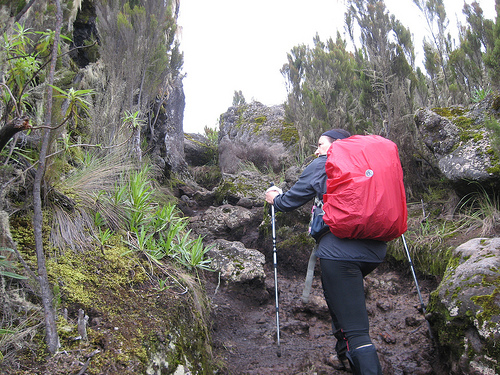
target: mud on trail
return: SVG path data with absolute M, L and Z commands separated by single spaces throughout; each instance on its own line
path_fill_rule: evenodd
M 336 369 L 332 362 L 335 340 L 332 334 L 330 317 L 323 297 L 318 266 L 317 265 L 309 303 L 304 304 L 301 299 L 305 275 L 278 275 L 281 358 L 278 354 L 275 301 L 274 296 L 274 273 L 270 267 L 266 272 L 266 286 L 268 298 L 264 301 L 233 291 L 222 285 L 217 289 L 215 282 L 208 284 L 207 291 L 212 301 L 214 355 L 225 364 L 225 374 L 269 375 L 276 374 L 349 374 L 349 372 Z M 385 263 L 365 278 L 365 290 L 372 340 L 377 348 L 384 374 L 442 374 L 430 337 L 427 323 L 419 310 L 420 303 L 414 281 L 409 270 L 395 270 Z M 424 303 L 428 303 L 428 293 L 436 288 L 436 281 L 418 279 Z

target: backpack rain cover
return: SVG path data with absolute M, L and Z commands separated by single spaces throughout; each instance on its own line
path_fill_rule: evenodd
M 407 230 L 407 211 L 405 191 L 403 183 L 403 173 L 396 144 L 389 140 L 377 135 L 355 135 L 348 138 L 334 141 L 328 150 L 326 163 L 327 185 L 327 191 L 323 198 L 324 221 L 330 227 L 330 231 L 339 238 L 371 239 L 385 241 L 389 241 L 398 237 Z

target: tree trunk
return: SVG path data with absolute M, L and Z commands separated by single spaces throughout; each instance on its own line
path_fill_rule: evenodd
M 42 144 L 38 168 L 35 176 L 33 192 L 34 204 L 34 216 L 33 221 L 36 253 L 37 257 L 38 277 L 40 284 L 41 295 L 44 311 L 46 334 L 46 342 L 50 353 L 54 354 L 60 346 L 57 332 L 56 321 L 56 315 L 53 304 L 53 295 L 48 277 L 43 246 L 42 226 L 43 220 L 41 193 L 41 188 L 46 166 L 46 158 L 48 149 L 51 129 L 44 129 L 42 139 Z M 60 4 L 60 0 L 55 0 L 57 10 L 54 43 L 52 51 L 52 57 L 48 79 L 47 110 L 45 120 L 45 126 L 51 126 L 52 108 L 52 93 L 53 89 L 49 86 L 53 85 L 56 63 L 58 55 L 58 47 L 62 22 L 62 13 Z

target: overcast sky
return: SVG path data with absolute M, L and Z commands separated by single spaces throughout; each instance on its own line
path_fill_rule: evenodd
M 269 106 L 283 103 L 286 99 L 285 81 L 279 70 L 287 61 L 287 53 L 295 46 L 301 44 L 312 45 L 316 32 L 324 42 L 329 36 L 335 40 L 338 29 L 345 40 L 349 39 L 344 30 L 344 18 L 345 6 L 343 0 L 210 0 L 182 0 L 178 22 L 182 29 L 180 37 L 181 48 L 185 54 L 183 71 L 186 75 L 183 81 L 186 100 L 184 119 L 184 131 L 190 133 L 202 133 L 205 126 L 218 129 L 218 117 L 232 105 L 234 91 L 241 90 L 247 102 L 255 100 Z M 414 33 L 417 65 L 423 61 L 420 38 L 426 33 L 425 22 L 412 0 L 385 0 L 386 8 Z M 464 23 L 462 11 L 464 0 L 444 0 L 447 14 L 451 22 L 449 31 L 456 32 L 455 21 L 458 17 Z M 497 15 L 494 9 L 494 0 L 478 0 L 487 18 L 492 19 Z

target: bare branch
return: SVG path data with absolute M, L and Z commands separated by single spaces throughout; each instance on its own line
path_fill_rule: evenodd
M 4 83 L 1 83 L 0 81 L 0 85 L 5 87 L 9 93 L 10 97 L 11 95 L 12 100 L 14 103 L 16 110 L 16 115 L 17 117 L 21 117 L 21 113 L 20 112 L 17 104 L 15 100 L 14 101 L 14 96 L 11 91 L 9 87 Z

